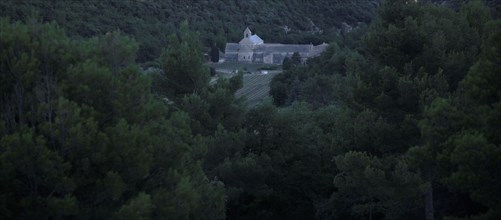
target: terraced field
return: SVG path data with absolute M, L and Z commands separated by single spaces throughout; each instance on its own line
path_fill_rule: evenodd
M 269 96 L 270 87 L 269 85 L 271 81 L 274 76 L 280 73 L 280 71 L 276 71 L 266 74 L 245 74 L 243 78 L 243 87 L 234 94 L 238 97 L 246 97 L 246 104 L 250 107 L 254 106 L 260 103 Z

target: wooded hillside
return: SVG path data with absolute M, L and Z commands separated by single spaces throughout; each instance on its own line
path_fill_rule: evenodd
M 316 43 L 329 42 L 344 27 L 343 23 L 356 27 L 359 22 L 368 23 L 374 16 L 375 10 L 382 0 L 312 0 L 308 1 L 294 0 L 283 1 L 277 0 L 267 0 L 263 1 L 221 0 L 216 1 L 198 0 L 177 1 L 173 0 L 111 0 L 107 1 L 93 0 L 84 1 L 66 0 L 51 1 L 41 0 L 2 0 L 0 4 L 0 15 L 10 17 L 16 20 L 24 20 L 30 16 L 38 16 L 44 21 L 55 21 L 71 36 L 92 37 L 112 31 L 120 30 L 136 39 L 139 44 L 138 59 L 141 63 L 156 58 L 168 43 L 165 37 L 177 31 L 179 22 L 186 20 L 190 22 L 191 29 L 199 32 L 204 46 L 209 47 L 216 46 L 223 50 L 225 42 L 234 42 L 241 39 L 244 28 L 248 26 L 268 42 L 295 43 Z M 436 3 L 458 8 L 466 0 L 428 0 Z M 501 4 L 494 0 L 486 0 L 487 4 L 497 16 L 501 15 Z
M 169 34 L 167 48 L 151 43 L 163 52 L 155 58 L 158 68 L 145 73 L 136 59 L 140 46 L 133 37 L 119 30 L 84 38 L 73 29 L 70 37 L 58 24 L 29 19 L 23 22 L 0 17 L 0 219 L 184 219 L 188 220 L 265 219 L 358 219 L 362 220 L 439 219 L 501 219 L 501 90 L 501 20 L 493 18 L 490 9 L 481 1 L 472 0 L 458 8 L 405 0 L 384 0 L 370 25 L 333 39 L 326 52 L 304 64 L 295 55 L 282 66 L 285 71 L 272 79 L 270 91 L 271 100 L 249 108 L 235 94 L 243 85 L 243 73 L 210 83 L 210 72 L 203 57 L 202 43 L 187 22 L 176 23 L 175 34 Z M 95 15 L 78 12 L 88 20 L 109 18 Z M 106 24 L 77 21 L 72 17 L 65 18 L 81 25 Z M 30 13 L 20 9 L 11 14 Z M 119 18 L 136 18 L 133 14 Z M 154 4 L 144 1 L 133 4 Z M 123 5 L 112 0 L 109 4 Z
M 248 26 L 268 42 L 295 42 L 306 43 L 327 41 L 343 22 L 354 26 L 359 22 L 369 22 L 373 16 L 375 6 L 381 0 L 311 0 L 306 3 L 300 0 L 281 1 L 277 0 L 256 1 L 226 0 L 211 1 L 191 0 L 184 1 L 168 0 L 111 0 L 107 1 L 95 0 L 82 1 L 68 0 L 49 1 L 43 0 L 2 0 L 0 4 L 0 15 L 10 17 L 16 20 L 22 20 L 36 12 L 45 21 L 55 21 L 66 30 L 70 36 L 78 36 L 89 37 L 120 29 L 126 34 L 134 37 L 139 43 L 140 47 L 138 57 L 140 61 L 152 60 L 160 55 L 160 48 L 167 46 L 166 36 L 176 32 L 179 23 L 184 20 L 189 20 L 191 29 L 198 31 L 203 37 L 202 41 L 205 46 L 211 46 L 215 43 L 219 48 L 223 48 L 226 41 L 237 41 L 241 39 L 244 28 Z M 285 25 L 291 30 L 286 34 L 284 30 Z

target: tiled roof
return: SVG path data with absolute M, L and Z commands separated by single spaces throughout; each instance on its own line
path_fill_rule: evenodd
M 239 44 L 244 45 L 254 45 L 254 43 L 248 38 L 243 38 L 239 43 Z
M 296 52 L 303 53 L 308 53 L 312 50 L 312 45 L 306 45 L 308 44 L 303 45 L 297 44 L 264 44 L 259 47 L 264 47 L 260 50 L 263 50 L 263 52 L 268 52 L 287 53 L 292 53 Z
M 228 43 L 226 44 L 225 53 L 238 52 L 238 51 L 240 47 L 241 46 L 237 43 Z
M 252 35 L 249 39 L 255 44 L 262 44 L 265 42 L 257 35 Z
M 315 56 L 319 54 L 325 50 L 328 46 L 328 44 L 323 44 L 316 46 L 309 44 L 262 44 L 254 47 L 253 52 L 260 53 L 268 54 L 273 53 L 292 53 L 297 52 L 303 54 L 309 54 L 309 56 Z M 227 43 L 225 51 L 227 53 L 236 53 L 241 50 L 248 49 L 244 51 L 247 51 L 251 48 L 242 48 L 239 44 L 235 43 Z

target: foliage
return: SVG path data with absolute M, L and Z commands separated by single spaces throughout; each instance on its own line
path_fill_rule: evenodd
M 125 36 L 142 25 L 125 25 L 123 29 L 90 38 L 69 37 L 54 23 L 41 24 L 33 20 L 23 23 L 0 18 L 0 219 L 13 219 L 327 219 L 500 219 L 500 176 L 498 171 L 501 155 L 500 144 L 501 22 L 491 19 L 488 8 L 476 0 L 449 8 L 423 1 L 387 0 L 381 5 L 372 24 L 333 35 L 331 46 L 320 56 L 303 63 L 298 53 L 289 61 L 284 73 L 275 75 L 270 86 L 271 99 L 247 109 L 244 100 L 235 96 L 246 78 L 242 73 L 209 83 L 209 69 L 204 65 L 202 45 L 220 47 L 224 37 L 244 20 L 257 28 L 267 27 L 271 36 L 276 30 L 267 25 L 285 25 L 284 20 L 314 32 L 317 25 L 335 25 L 341 15 L 322 17 L 340 11 L 330 8 L 363 9 L 358 1 L 338 1 L 321 8 L 316 0 L 305 6 L 298 1 L 282 2 L 264 1 L 273 7 L 257 7 L 257 1 L 175 2 L 167 9 L 167 1 L 126 1 L 88 2 L 88 6 L 122 7 L 124 12 L 133 11 L 115 24 L 137 19 L 133 24 L 146 23 L 145 8 L 152 7 L 170 14 L 157 13 L 158 19 L 184 19 L 194 11 L 212 23 L 219 15 L 228 19 L 204 26 L 196 19 L 166 28 L 157 27 L 157 34 L 169 33 L 169 43 L 158 43 L 165 38 L 149 41 Z M 134 60 L 144 58 L 145 41 L 157 50 L 168 45 L 153 63 L 150 70 L 142 71 Z M 31 1 L 34 8 L 51 5 L 40 13 L 63 6 L 80 7 L 80 2 Z M 93 35 L 102 31 L 93 21 L 68 29 L 73 37 L 78 30 Z M 288 15 L 310 11 L 323 12 L 306 24 Z M 273 39 L 301 39 L 296 33 L 278 33 Z M 20 1 L 13 13 L 20 17 L 25 15 L 26 2 Z M 259 11 L 259 18 L 242 13 L 229 18 L 242 10 Z M 198 33 L 209 39 L 208 30 L 216 36 L 209 45 Z M 12 1 L 2 1 L 1 10 L 13 5 Z M 87 19 L 106 20 L 108 16 L 92 17 L 85 15 Z M 67 18 L 63 26 L 75 21 Z M 209 15 L 217 7 L 218 14 Z M 67 14 L 57 10 L 56 16 Z M 234 38 L 241 38 L 239 29 Z
M 340 129 L 347 130 L 331 138 L 337 147 L 335 159 L 337 171 L 334 183 L 336 189 L 330 198 L 321 205 L 316 214 L 322 218 L 360 218 L 383 219 L 422 218 L 430 219 L 449 216 L 494 219 L 498 217 L 499 207 L 495 190 L 487 185 L 497 186 L 497 176 L 487 167 L 496 167 L 499 163 L 497 130 L 499 122 L 497 104 L 499 79 L 492 74 L 496 71 L 499 55 L 495 41 L 499 43 L 497 21 L 492 23 L 488 8 L 476 0 L 463 5 L 457 10 L 426 3 L 412 3 L 402 0 L 386 0 L 378 10 L 378 14 L 364 36 L 348 35 L 337 44 L 333 44 L 319 57 L 309 61 L 306 67 L 293 67 L 273 79 L 270 92 L 275 104 L 289 108 L 299 102 L 307 102 L 320 111 L 328 106 L 336 106 L 350 109 Z M 359 39 L 360 43 L 344 44 Z
M 32 24 L 12 23 L 6 19 L 0 19 L 0 63 L 2 100 L 1 119 L 2 128 L 0 141 L 1 191 L 2 202 L 0 206 L 2 219 L 28 218 L 47 219 L 77 218 L 84 219 L 123 217 L 131 218 L 214 219 L 224 218 L 224 188 L 207 179 L 201 168 L 203 142 L 192 135 L 189 120 L 185 113 L 170 110 L 151 93 L 151 80 L 142 74 L 132 58 L 138 49 L 133 41 L 117 32 L 100 37 L 82 41 L 69 39 L 58 26 L 51 24 Z
M 200 93 L 207 89 L 207 85 L 210 77 L 209 74 L 209 69 L 203 65 L 202 55 L 201 54 L 200 43 L 196 34 L 189 31 L 188 23 L 186 21 L 181 24 L 181 29 L 179 35 L 172 35 L 170 38 L 171 44 L 161 55 L 160 60 L 163 72 L 155 77 L 156 89 L 156 93 L 172 99 L 176 97 L 182 97 L 182 95 L 193 93 L 194 94 Z
M 276 0 L 268 1 L 236 1 L 230 0 L 214 1 L 198 1 L 152 0 L 145 1 L 127 0 L 116 0 L 106 1 L 92 0 L 83 2 L 70 0 L 55 1 L 35 0 L 5 0 L 0 3 L 0 15 L 10 17 L 16 20 L 24 20 L 37 11 L 43 21 L 54 21 L 61 25 L 72 36 L 91 37 L 117 30 L 134 37 L 139 44 L 138 60 L 142 62 L 150 61 L 158 57 L 162 49 L 171 44 L 165 37 L 178 31 L 182 21 L 187 20 L 192 24 L 191 28 L 200 32 L 203 37 L 202 41 L 203 45 L 209 48 L 215 45 L 220 49 L 224 49 L 225 42 L 236 42 L 241 39 L 241 33 L 246 26 L 250 26 L 256 33 L 271 42 L 296 43 L 308 43 L 312 42 L 318 44 L 326 41 L 335 34 L 336 30 L 341 28 L 343 22 L 356 26 L 358 22 L 369 22 L 374 14 L 374 9 L 380 0 L 358 0 L 354 1 L 342 0 L 315 0 L 307 3 L 297 0 L 285 2 Z

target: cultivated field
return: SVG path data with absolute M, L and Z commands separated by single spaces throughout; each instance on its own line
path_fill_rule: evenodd
M 236 72 L 240 70 L 244 71 L 243 82 L 243 87 L 234 94 L 238 97 L 246 97 L 246 104 L 250 107 L 254 106 L 260 103 L 269 96 L 270 86 L 269 84 L 274 76 L 282 72 L 282 68 L 281 65 L 266 64 L 248 63 L 226 62 L 222 63 L 215 63 L 209 64 L 209 66 L 215 68 L 218 75 L 212 78 L 211 83 L 215 83 L 218 77 L 232 77 Z
M 246 102 L 249 107 L 255 106 L 260 103 L 269 96 L 270 86 L 271 79 L 280 72 L 274 71 L 267 74 L 245 74 L 243 78 L 243 87 L 234 94 L 238 97 L 246 97 Z

